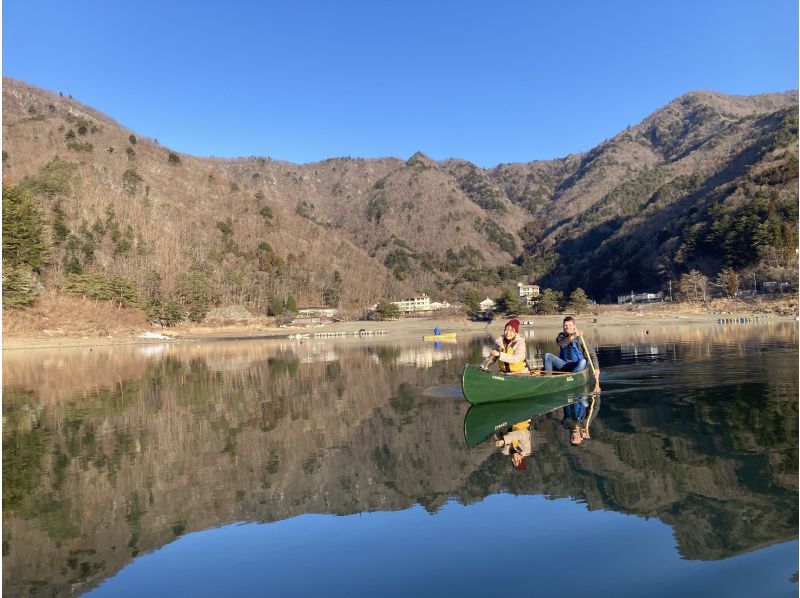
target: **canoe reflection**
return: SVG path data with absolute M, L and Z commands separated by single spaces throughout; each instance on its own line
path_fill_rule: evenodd
M 573 394 L 567 395 L 559 394 L 532 398 L 522 400 L 471 406 L 464 418 L 464 434 L 467 445 L 471 448 L 477 446 L 496 432 L 511 428 L 515 423 L 533 418 L 560 409 L 577 405 L 571 412 L 575 417 L 565 415 L 564 420 L 568 418 L 584 422 L 588 433 L 588 426 L 596 415 L 599 399 L 595 395 L 581 394 Z

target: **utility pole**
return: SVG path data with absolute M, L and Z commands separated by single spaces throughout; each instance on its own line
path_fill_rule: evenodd
M 753 273 L 753 278 L 754 282 L 753 289 L 753 294 L 755 295 L 757 292 L 757 288 L 756 275 L 754 271 Z
M 670 279 L 668 282 L 669 286 L 669 290 L 670 302 L 674 301 L 673 300 L 672 293 L 672 282 Z

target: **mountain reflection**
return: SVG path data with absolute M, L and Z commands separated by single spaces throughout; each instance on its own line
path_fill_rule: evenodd
M 464 362 L 478 362 L 487 339 L 477 337 L 442 346 L 384 341 L 260 341 L 4 353 L 3 450 L 3 576 L 6 594 L 81 593 L 119 570 L 139 554 L 153 550 L 186 533 L 238 521 L 269 522 L 308 513 L 348 514 L 421 505 L 433 513 L 451 497 L 467 505 L 499 491 L 578 499 L 592 509 L 608 509 L 661 520 L 673 527 L 679 552 L 687 559 L 719 559 L 797 536 L 797 334 L 792 324 L 737 329 L 709 328 L 701 335 L 680 331 L 597 335 L 605 389 L 591 417 L 591 440 L 574 447 L 564 423 L 564 397 L 555 397 L 552 408 L 532 416 L 533 451 L 525 471 L 515 471 L 492 443 L 465 443 L 467 403 L 459 398 L 434 396 L 432 388 L 458 385 Z M 547 340 L 528 340 L 535 356 L 552 349 Z

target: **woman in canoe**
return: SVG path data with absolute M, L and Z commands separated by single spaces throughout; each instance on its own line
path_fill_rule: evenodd
M 528 369 L 526 361 L 527 354 L 525 340 L 519 333 L 520 322 L 516 318 L 508 321 L 505 326 L 503 335 L 494 340 L 495 344 L 490 354 L 481 365 L 481 369 L 486 370 L 495 361 L 499 361 L 500 370 L 505 373 L 528 375 Z
M 516 470 L 523 471 L 527 469 L 527 463 L 524 459 L 532 454 L 532 443 L 531 420 L 527 419 L 519 422 L 515 424 L 504 432 L 495 432 L 495 445 L 501 449 L 502 454 L 511 456 L 512 465 Z

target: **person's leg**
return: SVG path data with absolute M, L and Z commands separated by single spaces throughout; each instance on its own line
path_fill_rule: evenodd
M 557 356 L 550 353 L 546 353 L 543 358 L 544 368 L 546 373 L 551 373 L 554 368 L 558 370 L 563 367 L 566 362 Z

